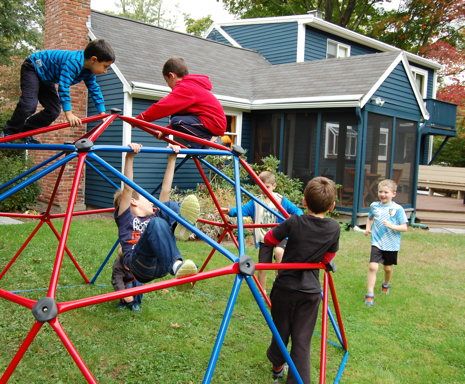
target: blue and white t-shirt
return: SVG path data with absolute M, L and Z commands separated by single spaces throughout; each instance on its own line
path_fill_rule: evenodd
M 367 218 L 374 220 L 371 229 L 371 244 L 384 251 L 398 251 L 400 248 L 400 243 L 401 235 L 399 231 L 392 230 L 383 224 L 384 221 L 388 221 L 395 225 L 399 225 L 407 223 L 407 218 L 403 207 L 393 201 L 387 204 L 383 204 L 380 202 L 373 202 L 370 206 L 370 210 Z

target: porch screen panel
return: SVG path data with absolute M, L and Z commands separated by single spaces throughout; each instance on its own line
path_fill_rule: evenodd
M 346 113 L 323 113 L 322 124 L 319 167 L 319 175 L 327 177 L 339 184 L 337 205 L 349 207 L 353 204 L 355 172 L 355 161 L 357 154 L 357 148 L 358 134 L 355 114 L 351 112 Z
M 281 114 L 256 114 L 254 120 L 254 147 L 253 162 L 258 163 L 264 157 L 271 155 L 279 158 L 280 142 L 280 128 Z
M 392 141 L 392 118 L 372 113 L 368 114 L 368 122 L 366 146 L 366 155 L 364 167 L 363 182 L 362 207 L 368 207 L 374 201 L 378 200 L 377 191 L 377 187 L 380 180 L 390 177 L 390 169 Z
M 281 162 L 282 171 L 287 175 L 293 178 L 297 178 L 305 183 L 314 176 L 314 146 L 316 131 L 316 114 L 306 113 L 286 113 L 284 136 L 283 158 Z
M 405 120 L 397 119 L 396 123 L 395 138 L 395 145 L 392 174 L 391 178 L 398 184 L 397 195 L 394 200 L 399 203 L 404 204 L 412 204 L 412 195 L 414 168 L 415 161 L 416 137 L 416 122 L 409 121 Z

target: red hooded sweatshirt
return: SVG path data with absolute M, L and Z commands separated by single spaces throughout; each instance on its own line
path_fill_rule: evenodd
M 213 94 L 211 93 L 212 85 L 207 75 L 192 74 L 184 76 L 181 80 L 177 82 L 170 94 L 153 104 L 146 110 L 137 116 L 136 118 L 146 121 L 153 121 L 171 115 L 194 115 L 198 117 L 206 129 L 211 132 L 214 136 L 220 136 L 224 135 L 226 128 L 226 118 L 222 106 Z

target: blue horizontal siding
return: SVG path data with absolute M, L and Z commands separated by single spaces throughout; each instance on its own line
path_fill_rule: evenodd
M 407 74 L 403 65 L 400 62 L 374 94 L 373 97 L 379 97 L 385 100 L 385 104 L 379 108 L 379 113 L 395 116 L 417 121 L 421 119 L 421 111 L 411 85 L 408 79 Z
M 327 48 L 327 40 L 330 39 L 343 44 L 351 46 L 351 56 L 355 56 L 360 55 L 376 53 L 380 51 L 359 44 L 329 33 L 307 26 L 305 34 L 305 61 L 320 60 L 326 58 Z
M 106 181 L 90 167 L 86 167 L 85 204 L 97 207 L 111 207 L 115 189 L 111 184 Z M 111 69 L 105 74 L 97 76 L 97 80 L 101 88 L 104 97 L 107 113 L 112 108 L 117 108 L 123 111 L 124 101 L 123 86 L 121 82 L 113 71 Z M 121 120 L 117 119 L 109 126 L 97 140 L 95 144 L 121 145 L 122 141 L 122 129 L 123 125 Z M 117 169 L 121 169 L 121 153 L 109 153 L 103 152 L 98 154 L 101 158 L 109 163 Z M 120 185 L 119 180 L 101 167 L 93 163 L 99 170 L 112 180 L 115 184 Z M 88 115 L 91 116 L 98 113 L 91 99 L 88 99 Z M 93 129 L 98 123 L 88 124 L 88 130 Z
M 224 44 L 231 45 L 228 40 L 224 38 L 224 36 L 215 29 L 211 29 L 213 30 L 208 34 L 207 39 L 222 43 Z
M 280 23 L 260 24 L 233 26 L 227 26 L 223 27 L 224 31 L 228 34 L 243 47 L 257 51 L 265 57 L 271 64 L 280 64 L 294 62 L 296 61 L 297 45 L 297 22 L 291 22 L 289 23 Z

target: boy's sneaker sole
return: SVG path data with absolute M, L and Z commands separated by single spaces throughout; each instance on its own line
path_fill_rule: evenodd
M 188 259 L 184 261 L 175 273 L 175 279 L 179 279 L 197 274 L 198 270 L 196 265 L 192 260 Z M 185 284 L 176 286 L 177 289 L 182 291 L 190 289 L 193 287 L 192 283 L 189 283 Z
M 183 200 L 180 206 L 180 215 L 194 226 L 200 214 L 200 205 L 198 200 L 195 195 L 187 195 Z M 190 231 L 179 223 L 178 224 L 174 231 L 175 238 L 179 240 L 184 241 L 188 240 L 192 233 L 191 231 Z
M 372 307 L 374 304 L 374 296 L 366 295 L 365 298 L 365 305 L 369 307 Z

